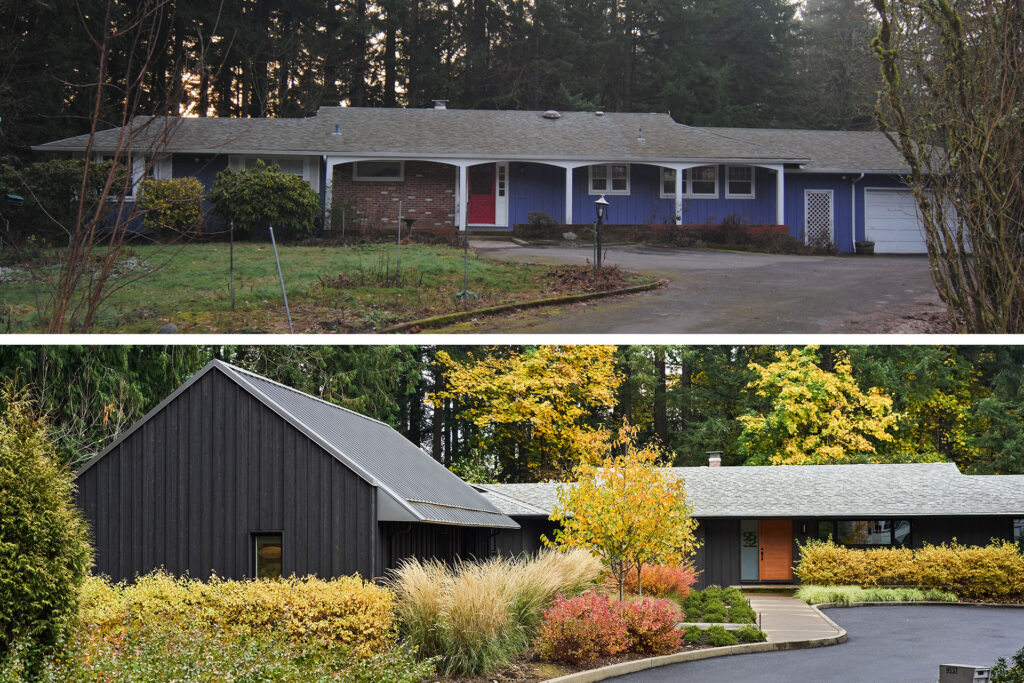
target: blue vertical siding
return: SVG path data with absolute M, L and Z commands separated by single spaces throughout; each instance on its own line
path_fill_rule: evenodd
M 546 164 L 517 162 L 509 162 L 509 226 L 528 223 L 528 214 L 532 212 L 544 212 L 557 221 L 564 222 L 565 218 L 564 184 L 565 172 L 563 168 Z
M 211 188 L 218 173 L 228 167 L 228 155 L 173 154 L 172 159 L 172 177 L 176 178 L 187 177 L 196 177 L 207 190 Z M 220 221 L 210 213 L 210 204 L 204 200 L 203 204 L 204 212 L 206 217 L 203 230 L 207 233 L 220 232 L 222 228 Z
M 510 224 L 525 223 L 530 212 L 542 211 L 559 221 L 565 221 L 564 198 L 564 171 L 559 167 L 536 163 L 510 162 Z M 687 224 L 718 223 L 732 214 L 751 224 L 773 224 L 775 220 L 775 173 L 767 169 L 755 168 L 755 199 L 725 199 L 725 166 L 720 166 L 719 198 L 715 199 L 684 199 L 682 223 Z M 660 197 L 661 167 L 643 164 L 632 164 L 630 168 L 630 193 L 626 195 L 606 194 L 609 204 L 605 223 L 625 225 L 648 224 L 673 224 L 675 199 Z M 573 217 L 575 223 L 591 223 L 596 217 L 594 202 L 598 197 L 589 193 L 589 168 L 581 167 L 573 172 Z
M 834 174 L 786 173 L 785 200 L 786 221 L 789 227 L 789 234 L 796 239 L 803 241 L 806 227 L 804 200 L 806 190 L 831 190 L 833 194 L 834 225 L 833 242 L 840 252 L 848 253 L 854 248 L 851 232 L 851 181 L 854 176 Z

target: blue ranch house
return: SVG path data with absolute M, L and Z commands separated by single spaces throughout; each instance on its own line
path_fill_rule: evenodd
M 605 222 L 612 225 L 699 225 L 720 223 L 729 216 L 752 225 L 785 226 L 791 236 L 807 243 L 835 246 L 840 252 L 854 252 L 858 242 L 873 241 L 876 253 L 927 253 L 913 197 L 903 182 L 909 168 L 882 133 L 866 132 L 694 127 L 676 123 L 668 114 L 456 110 L 439 101 L 433 109 L 321 107 L 315 116 L 298 119 L 256 119 L 137 117 L 131 135 L 117 128 L 97 133 L 91 151 L 98 159 L 128 148 L 136 177 L 165 178 L 195 176 L 209 187 L 219 170 L 250 168 L 258 159 L 304 178 L 322 198 L 325 230 L 339 230 L 343 216 L 382 225 L 395 224 L 399 217 L 414 219 L 417 229 L 510 230 L 540 212 L 565 225 L 593 221 L 593 202 L 602 195 L 609 201 Z M 85 154 L 88 135 L 37 145 L 36 151 Z

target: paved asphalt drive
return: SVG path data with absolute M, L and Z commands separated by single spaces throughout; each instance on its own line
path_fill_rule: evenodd
M 999 655 L 1009 659 L 1024 643 L 1024 608 L 1014 608 L 921 605 L 917 606 L 875 606 L 824 610 L 826 614 L 848 632 L 848 642 L 838 645 L 811 649 L 763 653 L 716 658 L 667 666 L 613 679 L 616 683 L 663 682 L 825 683 L 937 683 L 940 664 L 964 664 L 990 666 Z
M 923 311 L 942 310 L 929 274 L 928 261 L 924 256 L 837 257 L 780 255 L 703 250 L 669 249 L 640 246 L 609 246 L 605 263 L 671 280 L 667 287 L 651 292 L 565 307 L 555 312 L 542 309 L 519 316 L 486 321 L 464 332 L 599 333 L 847 333 L 876 332 L 877 321 Z M 592 255 L 591 248 L 555 247 L 492 247 L 478 241 L 479 252 L 487 257 L 520 262 L 585 264 Z

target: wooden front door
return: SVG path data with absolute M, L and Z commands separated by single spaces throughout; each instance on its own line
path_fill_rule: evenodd
M 495 164 L 482 164 L 469 167 L 468 172 L 468 199 L 467 218 L 469 224 L 493 225 L 495 221 Z
M 759 520 L 758 528 L 759 544 L 759 580 L 764 581 L 793 581 L 792 569 L 793 559 L 793 525 L 792 520 Z

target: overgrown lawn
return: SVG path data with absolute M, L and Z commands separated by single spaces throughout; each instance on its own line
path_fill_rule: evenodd
M 127 248 L 125 265 L 110 285 L 116 289 L 90 332 L 153 333 L 169 321 L 186 333 L 288 332 L 288 328 L 272 247 L 264 243 L 235 244 L 235 309 L 231 307 L 228 244 L 210 243 L 174 247 L 147 245 Z M 394 243 L 349 246 L 279 246 L 282 271 L 296 332 L 371 332 L 399 323 L 463 310 L 465 304 L 455 295 L 463 289 L 463 249 L 436 245 L 408 244 L 401 247 L 401 271 L 397 272 L 398 256 Z M 593 281 L 565 272 L 565 266 L 525 265 L 492 260 L 469 252 L 469 309 L 473 309 L 593 290 Z M 40 329 L 37 294 L 45 298 L 48 287 L 42 280 L 56 276 L 55 266 L 26 269 L 15 264 L 6 266 L 0 276 L 0 332 L 34 332 Z M 618 271 L 613 284 L 628 286 L 650 282 L 652 278 Z

